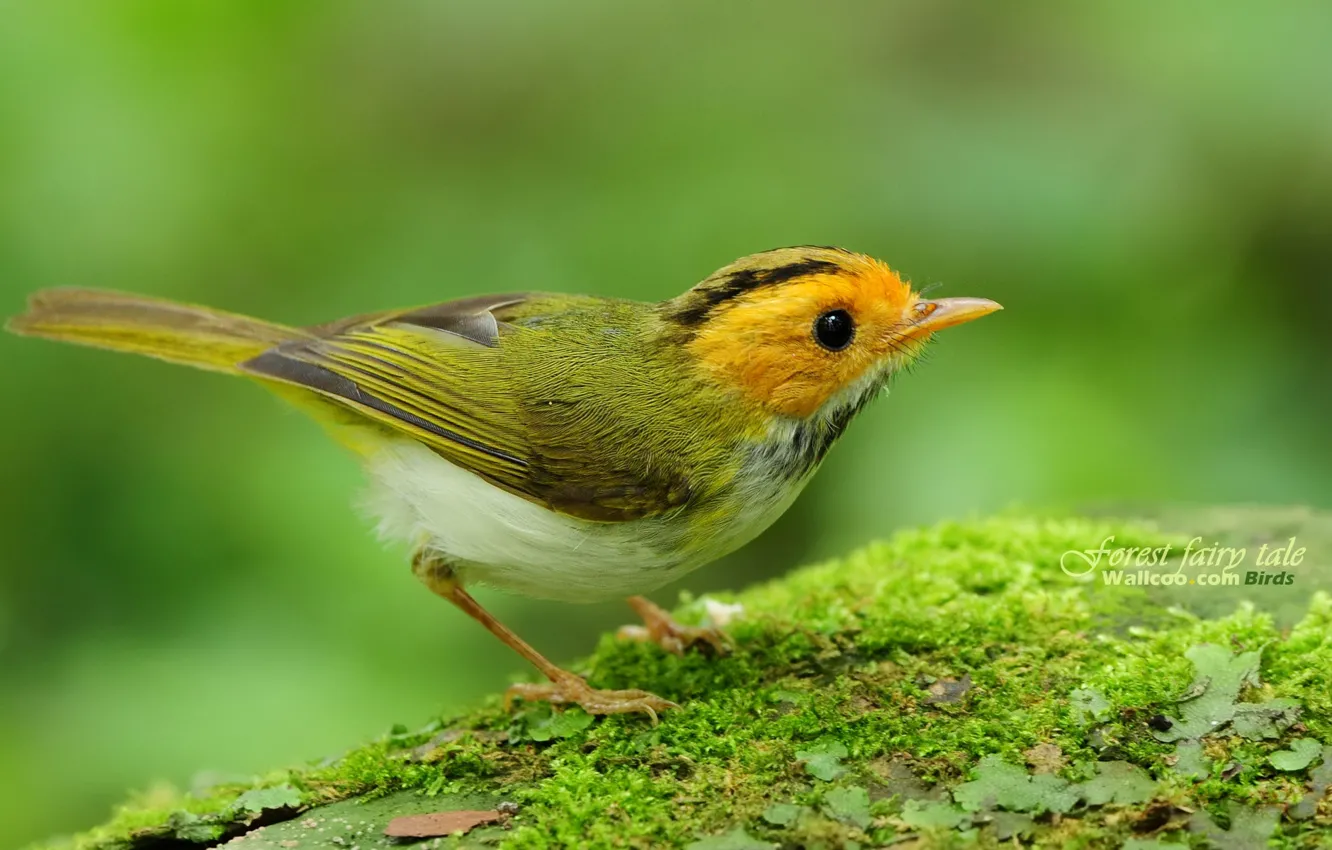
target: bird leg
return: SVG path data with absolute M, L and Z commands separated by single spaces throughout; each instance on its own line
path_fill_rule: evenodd
M 599 690 L 590 687 L 582 677 L 562 669 L 547 659 L 482 607 L 462 586 L 447 563 L 435 553 L 421 549 L 413 558 L 413 571 L 431 591 L 446 599 L 478 622 L 499 639 L 531 663 L 550 680 L 550 684 L 521 683 L 511 686 L 505 693 L 504 704 L 507 711 L 515 697 L 529 702 L 543 700 L 555 704 L 577 704 L 590 714 L 647 713 L 656 724 L 658 712 L 680 706 L 643 690 Z
M 731 650 L 730 642 L 724 633 L 714 628 L 685 626 L 676 622 L 668 612 L 642 596 L 631 596 L 626 601 L 644 621 L 644 626 L 627 625 L 620 628 L 617 634 L 620 638 L 655 642 L 667 651 L 677 655 L 683 655 L 685 650 L 698 643 L 708 643 L 718 655 L 728 654 Z

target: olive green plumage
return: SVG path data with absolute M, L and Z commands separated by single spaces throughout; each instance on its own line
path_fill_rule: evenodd
M 28 313 L 9 324 L 16 332 L 136 352 L 175 362 L 255 377 L 330 423 L 355 447 L 357 430 L 371 424 L 411 436 L 451 462 L 500 487 L 570 516 L 599 521 L 623 521 L 657 514 L 727 486 L 738 460 L 731 447 L 757 426 L 746 407 L 702 384 L 677 335 L 662 331 L 669 319 L 658 305 L 622 300 L 535 293 L 466 299 L 423 308 L 372 314 L 307 328 L 289 328 L 207 308 L 118 293 L 58 288 L 35 297 Z

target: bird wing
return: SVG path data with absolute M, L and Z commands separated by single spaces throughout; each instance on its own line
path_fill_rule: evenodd
M 506 380 L 506 361 L 500 349 L 502 336 L 527 331 L 505 321 L 512 316 L 539 323 L 546 296 L 517 294 L 459 300 L 422 308 L 357 317 L 307 329 L 313 338 L 283 343 L 239 365 L 242 371 L 270 380 L 307 389 L 382 426 L 419 441 L 450 462 L 506 490 L 564 514 L 597 521 L 625 521 L 660 513 L 684 503 L 689 495 L 688 483 L 660 468 L 606 470 L 584 456 L 571 464 L 567 434 L 559 447 L 550 445 L 550 436 L 533 426 L 512 380 Z

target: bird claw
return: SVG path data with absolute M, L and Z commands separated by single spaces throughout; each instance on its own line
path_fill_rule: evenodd
M 717 628 L 684 626 L 675 621 L 668 612 L 643 597 L 633 597 L 627 600 L 644 621 L 644 626 L 627 625 L 620 628 L 617 633 L 618 638 L 654 642 L 667 651 L 682 656 L 686 650 L 700 643 L 707 643 L 717 655 L 728 655 L 733 648 L 727 636 Z
M 592 688 L 582 678 L 572 674 L 568 674 L 550 683 L 520 683 L 512 686 L 505 692 L 504 703 L 506 711 L 514 698 L 526 701 L 544 701 L 554 704 L 577 704 L 590 714 L 598 715 L 641 712 L 648 714 L 655 726 L 659 721 L 658 712 L 679 708 L 678 704 L 639 689 L 617 690 L 601 690 Z

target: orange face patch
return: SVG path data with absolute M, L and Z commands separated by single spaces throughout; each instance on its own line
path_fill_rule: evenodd
M 773 284 L 758 286 L 716 305 L 688 345 L 700 364 L 722 382 L 738 387 L 745 395 L 772 413 L 799 418 L 812 416 L 834 395 L 882 366 L 892 356 L 909 359 L 925 333 L 908 339 L 902 334 L 914 321 L 909 312 L 920 299 L 896 273 L 879 261 L 865 256 L 839 252 L 835 265 Z M 844 310 L 852 322 L 851 339 L 839 351 L 821 342 L 815 327 L 821 316 Z M 841 318 L 824 322 L 836 329 Z

